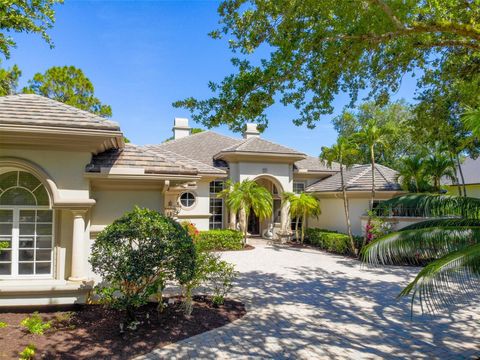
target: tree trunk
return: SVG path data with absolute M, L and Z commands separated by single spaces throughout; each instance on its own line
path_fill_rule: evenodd
M 229 229 L 234 230 L 236 230 L 236 212 L 232 210 L 230 210 L 229 215 Z
M 240 211 L 240 225 L 244 235 L 244 246 L 246 245 L 247 241 L 248 224 L 247 221 L 248 217 L 248 213 L 246 209 L 242 208 Z
M 299 234 L 298 230 L 299 224 L 299 220 L 300 218 L 298 214 L 297 214 L 296 218 L 295 231 L 295 235 L 296 239 L 295 239 L 298 243 L 299 238 Z
M 460 197 L 462 197 L 462 190 L 461 186 L 460 181 L 457 175 L 457 172 L 454 168 L 454 180 L 457 186 L 458 192 Z M 450 160 L 453 165 L 455 162 L 452 153 L 449 153 Z
M 458 153 L 456 156 L 456 160 L 457 164 L 461 179 L 462 183 L 463 191 L 463 196 L 466 197 L 467 197 L 465 181 L 462 168 L 461 165 Z
M 301 242 L 303 245 L 304 241 L 304 232 L 306 220 L 307 215 L 305 211 L 303 214 L 302 220 L 301 233 Z
M 375 165 L 374 150 L 374 146 L 372 145 L 370 149 L 371 160 L 372 178 L 372 184 L 371 199 L 370 210 L 373 210 L 373 205 L 375 198 Z
M 344 205 L 344 209 L 347 226 L 347 229 L 350 240 L 350 243 L 352 254 L 356 253 L 355 245 L 352 233 L 351 224 L 349 214 L 349 204 L 347 196 L 347 194 L 344 182 L 343 164 L 340 164 L 340 168 L 341 184 L 343 196 Z

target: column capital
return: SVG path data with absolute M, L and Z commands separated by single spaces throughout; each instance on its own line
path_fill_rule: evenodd
M 74 217 L 80 217 L 78 216 L 85 217 L 83 216 L 87 213 L 88 209 L 70 209 L 71 212 Z

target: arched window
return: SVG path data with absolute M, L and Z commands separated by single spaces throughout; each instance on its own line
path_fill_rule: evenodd
M 0 277 L 48 277 L 52 276 L 53 252 L 53 211 L 50 207 L 50 199 L 47 191 L 43 184 L 32 174 L 22 171 L 11 171 L 0 174 Z

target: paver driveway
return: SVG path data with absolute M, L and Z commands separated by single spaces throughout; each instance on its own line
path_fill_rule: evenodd
M 455 313 L 454 315 L 434 318 L 416 316 L 411 322 L 408 298 L 398 301 L 394 298 L 415 272 L 415 269 L 392 267 L 377 269 L 367 269 L 357 261 L 308 249 L 301 250 L 257 244 L 256 250 L 224 253 L 224 258 L 236 264 L 241 274 L 234 295 L 247 303 L 248 313 L 245 317 L 224 327 L 207 332 L 161 349 L 146 356 L 150 359 L 199 358 L 272 358 L 276 359 L 291 358 L 315 359 L 320 358 L 387 358 L 391 359 L 418 358 L 458 359 L 475 357 L 480 351 L 480 308 Z

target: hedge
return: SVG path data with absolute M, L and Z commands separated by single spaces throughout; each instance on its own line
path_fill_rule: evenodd
M 313 228 L 306 228 L 306 242 L 323 250 L 333 253 L 344 255 L 351 255 L 350 244 L 350 240 L 347 234 L 340 233 L 333 231 L 323 229 Z
M 241 250 L 243 247 L 243 235 L 240 231 L 230 230 L 216 230 L 202 231 L 196 236 L 195 240 L 195 244 L 199 250 L 211 251 L 230 250 Z

